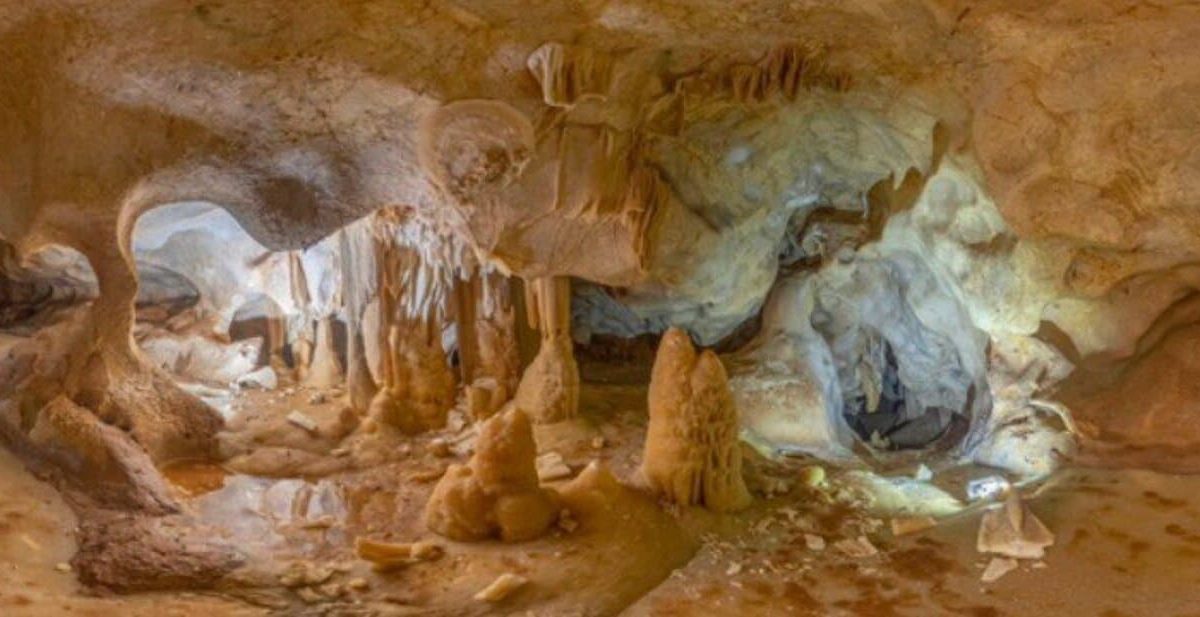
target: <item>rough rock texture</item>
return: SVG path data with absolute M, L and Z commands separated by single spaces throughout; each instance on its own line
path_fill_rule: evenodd
M 28 434 L 28 443 L 37 449 L 58 468 L 62 480 L 69 486 L 86 493 L 100 505 L 117 508 L 137 510 L 152 514 L 162 514 L 177 511 L 178 505 L 147 455 L 129 436 L 114 427 L 103 424 L 95 415 L 61 396 L 54 399 L 38 412 L 35 423 Z
M 570 333 L 570 286 L 568 281 L 560 277 L 556 279 L 539 279 L 529 284 L 527 302 L 530 324 L 541 332 L 539 353 L 526 369 L 518 386 L 514 401 L 519 408 L 527 410 L 534 422 L 545 423 L 565 420 L 577 415 L 579 400 L 579 374 Z
M 554 524 L 560 513 L 559 498 L 553 490 L 540 487 L 535 463 L 537 452 L 529 417 L 517 407 L 511 406 L 483 424 L 476 442 L 474 454 L 467 465 L 451 465 L 435 488 L 425 509 L 425 523 L 431 531 L 459 541 L 478 541 L 494 537 L 510 543 L 530 540 L 543 534 Z
M 173 590 L 201 590 L 213 588 L 225 576 L 241 565 L 244 559 L 236 550 L 218 538 L 214 530 L 170 518 L 150 518 L 95 516 L 80 526 L 80 550 L 71 562 L 83 583 L 122 592 Z
M 988 382 L 992 397 L 992 408 L 988 417 L 988 429 L 979 443 L 973 445 L 969 453 L 977 463 L 1007 470 L 1023 476 L 1046 476 L 1076 453 L 1078 433 L 1070 409 L 1047 396 L 1074 368 L 1049 345 L 1033 337 L 1013 336 L 993 339 L 990 346 Z
M 751 498 L 742 477 L 742 455 L 738 439 L 738 415 L 722 364 L 710 349 L 697 354 L 687 334 L 673 327 L 663 336 L 654 365 L 649 392 L 649 419 L 640 474 L 651 489 L 675 504 L 700 505 L 717 512 L 736 510 L 749 506 Z
M 113 341 L 108 331 L 96 324 L 98 310 L 93 306 L 74 310 L 52 325 L 16 342 L 7 352 L 8 361 L 0 372 L 0 381 L 7 396 L 6 403 L 19 410 L 21 430 L 27 431 L 33 425 L 37 410 L 58 396 L 65 396 L 103 421 L 128 433 L 157 463 L 186 458 L 208 458 L 215 452 L 215 435 L 223 422 L 215 411 L 195 397 L 181 390 L 166 374 L 150 365 L 132 347 L 132 341 Z
M 456 382 L 447 364 L 442 338 L 442 325 L 447 319 L 451 280 L 450 265 L 433 261 L 428 250 L 419 246 L 402 244 L 397 234 L 401 215 L 394 210 L 376 214 L 375 269 L 378 275 L 378 329 L 380 365 L 380 387 L 371 402 L 368 412 L 371 417 L 410 434 L 444 427 L 448 410 L 454 405 Z
M 1146 349 L 1140 351 L 1136 360 L 1127 364 L 1094 368 L 1081 375 L 1073 387 L 1063 392 L 1062 398 L 1075 413 L 1086 420 L 1094 436 L 1113 443 L 1146 449 L 1161 448 L 1177 449 L 1179 455 L 1192 451 L 1191 446 L 1200 442 L 1200 428 L 1195 421 L 1200 407 L 1200 366 L 1196 352 L 1200 339 L 1200 326 L 1188 325 L 1171 331 Z

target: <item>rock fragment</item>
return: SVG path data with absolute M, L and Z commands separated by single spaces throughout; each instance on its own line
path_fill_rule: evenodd
M 510 596 L 530 582 L 525 577 L 511 573 L 504 573 L 498 577 L 489 585 L 474 595 L 474 599 L 481 601 L 492 603 L 497 603 L 502 601 Z
M 991 509 L 983 513 L 977 538 L 977 550 L 982 553 L 990 553 L 1018 559 L 1040 559 L 1044 556 L 1045 548 L 1053 544 L 1054 538 L 1052 534 L 1022 501 L 1018 493 L 1011 491 L 1002 506 Z
M 981 575 L 981 581 L 985 583 L 990 583 L 994 582 L 1018 567 L 1018 563 L 1015 559 L 1003 557 L 994 557 L 990 561 Z
M 855 538 L 839 540 L 833 544 L 835 548 L 850 558 L 860 559 L 874 556 L 878 554 L 878 549 L 864 536 L 859 536 Z
M 936 526 L 937 522 L 934 518 L 927 516 L 919 516 L 917 517 L 897 517 L 890 520 L 891 529 L 894 536 L 900 536 L 919 532 Z
M 318 426 L 315 420 L 303 413 L 297 410 L 292 410 L 287 414 L 286 419 L 290 423 L 311 433 L 316 433 L 318 430 Z
M 360 537 L 355 542 L 356 552 L 360 558 L 372 562 L 374 568 L 378 571 L 385 571 L 404 567 L 423 561 L 433 561 L 440 558 L 444 553 L 444 549 L 436 543 L 426 540 L 410 543 L 393 543 L 374 541 Z
M 555 451 L 551 451 L 540 455 L 536 460 L 538 479 L 543 482 L 563 479 L 571 476 L 572 472 L 571 468 L 567 466 L 561 454 Z

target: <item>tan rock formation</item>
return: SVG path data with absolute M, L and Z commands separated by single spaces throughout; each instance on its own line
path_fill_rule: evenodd
M 498 538 L 509 543 L 533 539 L 545 533 L 556 521 L 560 512 L 559 499 L 554 490 L 540 488 L 535 463 L 537 452 L 528 415 L 515 406 L 510 406 L 482 424 L 476 443 L 475 453 L 467 465 L 451 465 L 435 488 L 425 509 L 425 523 L 431 531 L 458 541 L 477 541 L 489 538 Z
M 487 269 L 476 273 L 456 286 L 458 338 L 463 382 L 467 385 L 468 406 L 475 420 L 485 420 L 515 395 L 520 376 L 520 361 L 516 329 L 516 317 L 509 279 L 498 272 Z
M 563 277 L 537 279 L 527 284 L 526 304 L 530 326 L 538 329 L 541 335 L 539 352 L 522 377 L 515 398 L 516 406 L 528 411 L 534 422 L 543 423 L 562 421 L 572 417 L 577 413 L 579 400 L 579 375 L 570 334 L 570 281 Z
M 441 338 L 441 326 L 445 319 L 450 282 L 446 270 L 429 262 L 418 250 L 400 243 L 397 235 L 398 213 L 385 211 L 378 215 L 376 250 L 380 314 L 379 329 L 382 360 L 382 385 L 371 402 L 368 414 L 379 421 L 411 434 L 442 427 L 455 400 L 455 379 L 447 364 Z
M 125 433 L 103 423 L 89 411 L 60 395 L 38 412 L 36 421 L 28 436 L 28 442 L 41 450 L 48 459 L 57 465 L 66 484 L 86 493 L 108 507 L 130 508 L 157 514 L 177 511 L 178 507 L 153 463 L 142 449 Z
M 700 505 L 718 512 L 737 510 L 748 506 L 751 499 L 741 474 L 742 462 L 738 436 L 739 422 L 724 368 L 715 354 L 710 349 L 697 354 L 687 334 L 681 330 L 673 328 L 664 333 L 654 365 L 649 392 L 649 417 L 641 473 L 650 488 L 672 502 L 684 505 Z

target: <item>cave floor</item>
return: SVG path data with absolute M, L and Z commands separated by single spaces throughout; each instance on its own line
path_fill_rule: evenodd
M 1067 469 L 1039 487 L 1028 502 L 1058 539 L 1040 562 L 1027 562 L 992 584 L 979 581 L 989 558 L 974 551 L 979 510 L 952 516 L 934 528 L 896 538 L 882 516 L 854 510 L 799 482 L 778 484 L 799 471 L 751 457 L 746 474 L 753 491 L 772 485 L 776 494 L 735 515 L 719 517 L 698 510 L 663 508 L 636 490 L 585 492 L 572 503 L 580 526 L 525 544 L 461 544 L 430 536 L 419 522 L 422 506 L 445 465 L 468 457 L 471 429 L 460 426 L 417 438 L 352 429 L 336 405 L 295 386 L 280 391 L 247 393 L 237 406 L 231 449 L 254 443 L 275 451 L 269 459 L 241 458 L 235 471 L 207 466 L 178 467 L 169 473 L 186 506 L 177 524 L 211 527 L 247 559 L 210 592 L 99 593 L 83 588 L 67 565 L 76 550 L 77 516 L 54 489 L 32 477 L 10 453 L 0 455 L 0 614 L 9 615 L 452 615 L 1028 615 L 1183 616 L 1200 614 L 1200 477 L 1129 470 Z M 600 459 L 625 483 L 633 479 L 644 431 L 645 387 L 592 383 L 585 385 L 579 419 L 536 429 L 540 451 L 556 450 L 577 474 L 592 459 Z M 352 543 L 359 536 L 392 541 L 436 540 L 446 551 L 442 558 L 379 574 L 353 555 Z M 499 605 L 473 600 L 473 594 L 503 572 L 521 573 L 531 583 Z M 867 536 L 879 554 L 857 558 L 834 546 L 838 539 Z M 306 436 L 279 420 L 300 405 L 321 427 Z M 807 547 L 805 534 L 823 537 L 828 545 L 820 551 Z M 319 581 L 301 585 L 281 582 L 298 574 Z M 273 469 L 276 477 L 243 472 L 245 467 Z M 322 472 L 286 475 L 287 465 Z M 352 453 L 319 454 L 336 444 Z

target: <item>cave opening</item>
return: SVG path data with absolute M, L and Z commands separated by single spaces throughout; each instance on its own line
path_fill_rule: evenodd
M 966 433 L 968 420 L 965 414 L 967 408 L 951 409 L 937 405 L 922 409 L 909 399 L 906 386 L 902 381 L 894 347 L 884 338 L 881 343 L 882 363 L 866 363 L 869 373 L 860 370 L 864 389 L 845 400 L 842 417 L 862 443 L 878 451 L 919 450 L 935 444 L 946 438 L 962 437 Z M 873 354 L 876 362 L 880 360 L 877 354 Z

